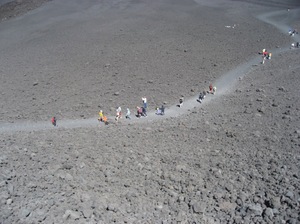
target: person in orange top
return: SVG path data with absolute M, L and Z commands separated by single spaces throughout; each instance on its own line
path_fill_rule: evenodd
M 105 116 L 103 116 L 102 121 L 107 125 L 108 124 L 107 117 Z

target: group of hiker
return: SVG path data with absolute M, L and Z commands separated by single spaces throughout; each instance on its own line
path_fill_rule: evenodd
M 264 64 L 266 60 L 267 59 L 271 59 L 272 55 L 273 54 L 269 52 L 265 49 L 263 49 L 262 52 L 260 52 L 258 53 L 262 55 L 262 62 L 260 63 Z M 290 36 L 294 36 L 294 35 L 298 34 L 298 31 L 295 29 L 290 29 L 288 32 L 288 33 Z M 291 48 L 300 48 L 300 43 L 298 42 L 293 43 L 291 44 Z
M 144 97 L 142 99 L 142 106 L 137 106 L 136 114 L 134 115 L 138 118 L 145 117 L 147 117 L 147 110 L 148 106 L 147 99 L 148 98 Z M 204 91 L 200 93 L 198 98 L 197 101 L 201 103 L 205 97 L 207 93 L 214 94 L 216 93 L 216 90 L 217 88 L 211 84 L 209 85 L 209 89 L 208 91 Z M 122 109 L 121 107 L 117 107 L 116 110 L 115 121 L 118 122 L 122 117 Z M 100 109 L 98 121 L 103 122 L 106 124 L 108 124 L 107 117 L 104 115 L 102 109 L 101 111 Z M 158 115 L 164 115 L 165 113 L 165 106 L 163 105 L 160 107 L 156 107 L 155 114 Z M 127 108 L 126 111 L 125 118 L 131 120 L 131 112 L 129 108 Z M 179 105 L 176 106 L 181 107 L 183 106 L 184 97 L 182 95 L 181 98 L 179 100 Z
M 290 45 L 294 48 L 300 48 L 300 43 L 298 42 L 294 43 L 293 43 Z
M 289 33 L 290 36 L 294 36 L 294 35 L 298 34 L 298 31 L 295 29 L 292 30 L 291 28 L 288 33 Z M 293 48 L 300 48 L 300 43 L 298 42 L 294 43 L 292 43 L 291 46 Z
M 203 103 L 202 102 L 206 96 L 207 93 L 215 95 L 213 94 L 215 94 L 217 89 L 215 85 L 214 88 L 212 84 L 210 84 L 209 87 L 209 91 L 205 91 L 201 92 L 200 93 L 197 100 L 199 103 Z
M 136 115 L 134 115 L 138 118 L 145 117 L 147 117 L 147 110 L 148 106 L 146 97 L 142 97 L 142 105 L 141 107 L 137 106 Z M 200 93 L 197 100 L 199 103 L 203 103 L 202 102 L 206 96 L 207 93 L 214 94 L 216 93 L 216 87 L 211 84 L 209 86 L 209 90 L 207 91 L 200 92 Z M 260 52 L 258 53 L 262 55 L 262 62 L 260 63 L 264 64 L 267 59 L 270 60 L 273 54 L 269 52 L 265 49 L 264 49 Z M 104 115 L 102 110 L 100 110 L 98 120 L 103 123 L 108 124 L 108 120 L 107 116 Z M 117 107 L 116 110 L 115 122 L 120 121 L 118 120 L 122 118 L 122 111 L 121 107 Z M 163 104 L 161 107 L 156 107 L 155 115 L 164 115 L 165 113 L 165 108 Z M 127 108 L 125 118 L 130 120 L 131 118 L 131 112 L 129 108 Z M 179 104 L 177 106 L 182 108 L 184 100 L 184 96 L 181 96 L 179 100 Z M 295 29 L 293 30 L 289 30 L 289 36 L 293 36 L 299 32 Z M 297 43 L 292 43 L 292 47 L 296 48 L 300 48 L 300 42 L 295 42 Z M 57 122 L 55 117 L 52 117 L 51 122 L 55 127 Z
M 260 63 L 264 64 L 266 60 L 266 59 L 270 60 L 272 56 L 272 53 L 268 52 L 266 49 L 263 49 L 261 53 L 262 55 L 262 62 Z
M 288 32 L 290 36 L 295 36 L 293 35 L 298 34 L 298 31 L 295 29 L 291 30 L 293 29 L 290 29 L 289 32 Z
M 141 107 L 137 106 L 136 116 L 137 118 L 146 117 L 147 117 L 147 109 L 148 105 L 147 103 L 147 99 L 148 98 L 144 97 L 142 99 L 142 105 Z M 122 117 L 122 109 L 120 106 L 116 108 L 116 110 L 115 121 L 118 122 Z M 108 124 L 107 117 L 104 115 L 102 110 L 100 110 L 98 120 L 101 122 L 105 122 L 103 123 Z M 125 118 L 131 120 L 131 112 L 129 108 L 127 108 L 126 111 Z M 162 114 L 161 112 L 161 115 L 165 114 L 164 113 L 164 109 Z
M 145 117 L 147 117 L 147 110 L 148 106 L 147 99 L 146 97 L 142 97 L 142 106 L 137 106 L 136 108 L 136 112 L 135 116 L 138 118 Z M 208 93 L 213 94 L 215 94 L 217 88 L 211 84 L 209 86 L 209 90 L 207 91 L 200 92 L 199 96 L 197 100 L 200 104 Z M 103 110 L 100 110 L 98 114 L 98 121 L 103 123 L 107 125 L 109 124 L 107 115 L 104 115 Z M 119 105 L 116 109 L 115 121 L 118 122 L 122 117 L 122 109 Z M 165 107 L 163 103 L 161 107 L 156 107 L 155 114 L 158 115 L 165 115 Z M 129 120 L 131 120 L 131 112 L 129 108 L 127 108 L 126 111 L 125 118 Z M 184 97 L 182 95 L 179 100 L 179 105 L 176 106 L 181 107 L 183 106 Z M 56 121 L 57 123 L 56 117 L 52 117 L 51 122 L 53 126 L 56 126 Z

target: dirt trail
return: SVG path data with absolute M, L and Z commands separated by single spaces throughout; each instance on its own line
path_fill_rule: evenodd
M 251 71 L 252 71 L 261 66 L 261 56 L 258 55 L 253 58 L 221 76 L 214 84 L 217 88 L 217 94 L 213 95 L 209 94 L 205 99 L 202 104 L 198 103 L 197 100 L 198 95 L 185 100 L 183 107 L 179 108 L 176 104 L 170 107 L 166 108 L 166 114 L 163 116 L 156 115 L 154 111 L 148 111 L 148 118 L 135 118 L 132 111 L 132 120 L 127 120 L 123 119 L 118 123 L 123 124 L 142 122 L 151 122 L 163 119 L 179 116 L 189 112 L 196 107 L 203 106 L 215 98 L 226 93 L 231 90 L 238 80 Z M 50 121 L 36 121 L 38 122 L 31 121 L 11 123 L 2 123 L 0 127 L 0 133 L 12 133 L 20 131 L 25 131 L 29 132 L 34 131 L 60 129 L 66 129 L 84 127 L 91 127 L 104 126 L 104 124 L 99 124 L 96 117 L 85 119 L 75 119 L 57 120 L 58 127 L 53 127 Z M 261 20 L 274 26 L 287 35 L 287 33 L 290 28 L 288 24 L 295 20 L 300 14 L 300 9 L 296 9 L 288 12 L 286 11 L 276 11 L 257 16 Z M 273 60 L 280 60 L 278 54 L 286 52 L 290 50 L 290 43 L 288 43 L 287 47 L 283 48 L 272 49 L 269 51 L 273 53 Z M 300 35 L 296 35 L 292 37 L 293 41 L 300 41 Z M 114 117 L 109 117 L 109 120 L 114 121 Z M 287 17 L 283 21 L 282 17 Z

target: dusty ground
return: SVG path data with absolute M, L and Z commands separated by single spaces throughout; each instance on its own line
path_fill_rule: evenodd
M 0 120 L 5 121 L 28 120 L 48 120 L 55 115 L 60 119 L 95 116 L 101 107 L 106 113 L 114 113 L 113 109 L 118 106 L 133 108 L 140 104 L 141 96 L 147 96 L 151 109 L 164 102 L 173 103 L 182 95 L 189 97 L 207 86 L 223 73 L 257 54 L 261 49 L 279 46 L 288 42 L 289 38 L 281 34 L 269 24 L 260 23 L 250 15 L 251 11 L 241 10 L 239 4 L 228 4 L 227 8 L 210 8 L 198 5 L 192 1 L 171 1 L 155 2 L 143 1 L 135 4 L 124 1 L 104 1 L 95 5 L 91 0 L 84 3 L 63 3 L 55 1 L 46 8 L 46 13 L 32 12 L 29 16 L 3 24 L 0 62 L 2 83 L 1 90 L 2 95 Z M 33 26 L 30 15 L 41 21 Z M 229 29 L 224 26 L 237 24 L 236 29 Z M 54 19 L 45 20 L 54 13 Z M 258 8 L 257 13 L 265 9 Z M 13 31 L 10 24 L 16 27 Z M 24 29 L 24 34 L 18 31 Z
M 97 128 L 57 129 L 46 131 L 18 132 L 13 134 L 3 133 L 0 138 L 1 155 L 0 160 L 1 223 L 142 223 L 300 223 L 299 212 L 300 192 L 299 159 L 300 134 L 299 71 L 299 51 L 291 50 L 276 55 L 264 65 L 255 66 L 226 94 L 214 97 L 210 102 L 194 109 L 178 118 L 169 118 L 150 123 L 146 122 L 101 126 Z M 223 74 L 256 55 L 263 48 L 274 48 L 288 45 L 293 40 L 270 25 L 262 23 L 252 16 L 266 10 L 276 10 L 293 6 L 278 4 L 273 9 L 274 0 L 268 6 L 252 5 L 236 2 L 212 8 L 181 1 L 158 1 L 127 4 L 123 1 L 103 2 L 93 7 L 92 0 L 84 5 L 88 13 L 80 12 L 80 4 L 70 8 L 70 14 L 42 27 L 32 28 L 27 21 L 35 12 L 21 18 L 29 30 L 23 37 L 14 36 L 9 40 L 1 40 L 1 120 L 15 122 L 19 120 L 47 120 L 54 114 L 61 118 L 74 118 L 94 116 L 100 107 L 109 112 L 117 105 L 133 107 L 140 103 L 141 96 L 147 95 L 151 108 L 167 100 L 167 105 L 175 104 L 180 95 L 193 96 Z M 2 36 L 18 33 L 6 27 L 14 25 L 19 29 L 20 19 L 5 22 Z M 48 5 L 50 11 L 58 3 L 54 1 Z M 238 23 L 234 30 L 224 27 Z
M 2 5 L 2 1 L 0 1 L 0 21 L 5 21 L 15 17 L 20 16 L 26 13 L 31 10 L 33 10 L 50 1 L 52 0 L 19 0 L 11 1 L 7 0 L 9 1 L 4 1 Z

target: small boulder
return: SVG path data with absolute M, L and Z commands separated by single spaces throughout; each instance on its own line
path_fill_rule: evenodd
M 6 203 L 7 205 L 11 205 L 13 201 L 11 198 L 9 198 Z
M 288 198 L 293 199 L 294 197 L 294 193 L 292 191 L 288 191 L 286 194 L 286 198 L 287 196 Z
M 247 212 L 253 213 L 254 215 L 261 216 L 263 212 L 263 210 L 260 204 L 250 204 L 248 207 Z
M 266 208 L 264 211 L 263 216 L 265 217 L 269 217 L 267 218 L 272 219 L 274 216 L 273 209 L 269 208 Z
M 63 216 L 63 219 L 67 220 L 67 219 L 71 218 L 70 219 L 74 220 L 78 220 L 80 217 L 80 213 L 75 211 L 70 210 L 66 210 Z
M 194 203 L 192 207 L 194 212 L 195 213 L 199 213 L 197 214 L 202 213 L 205 211 L 206 208 L 205 205 L 200 203 L 201 202 L 198 202 Z

